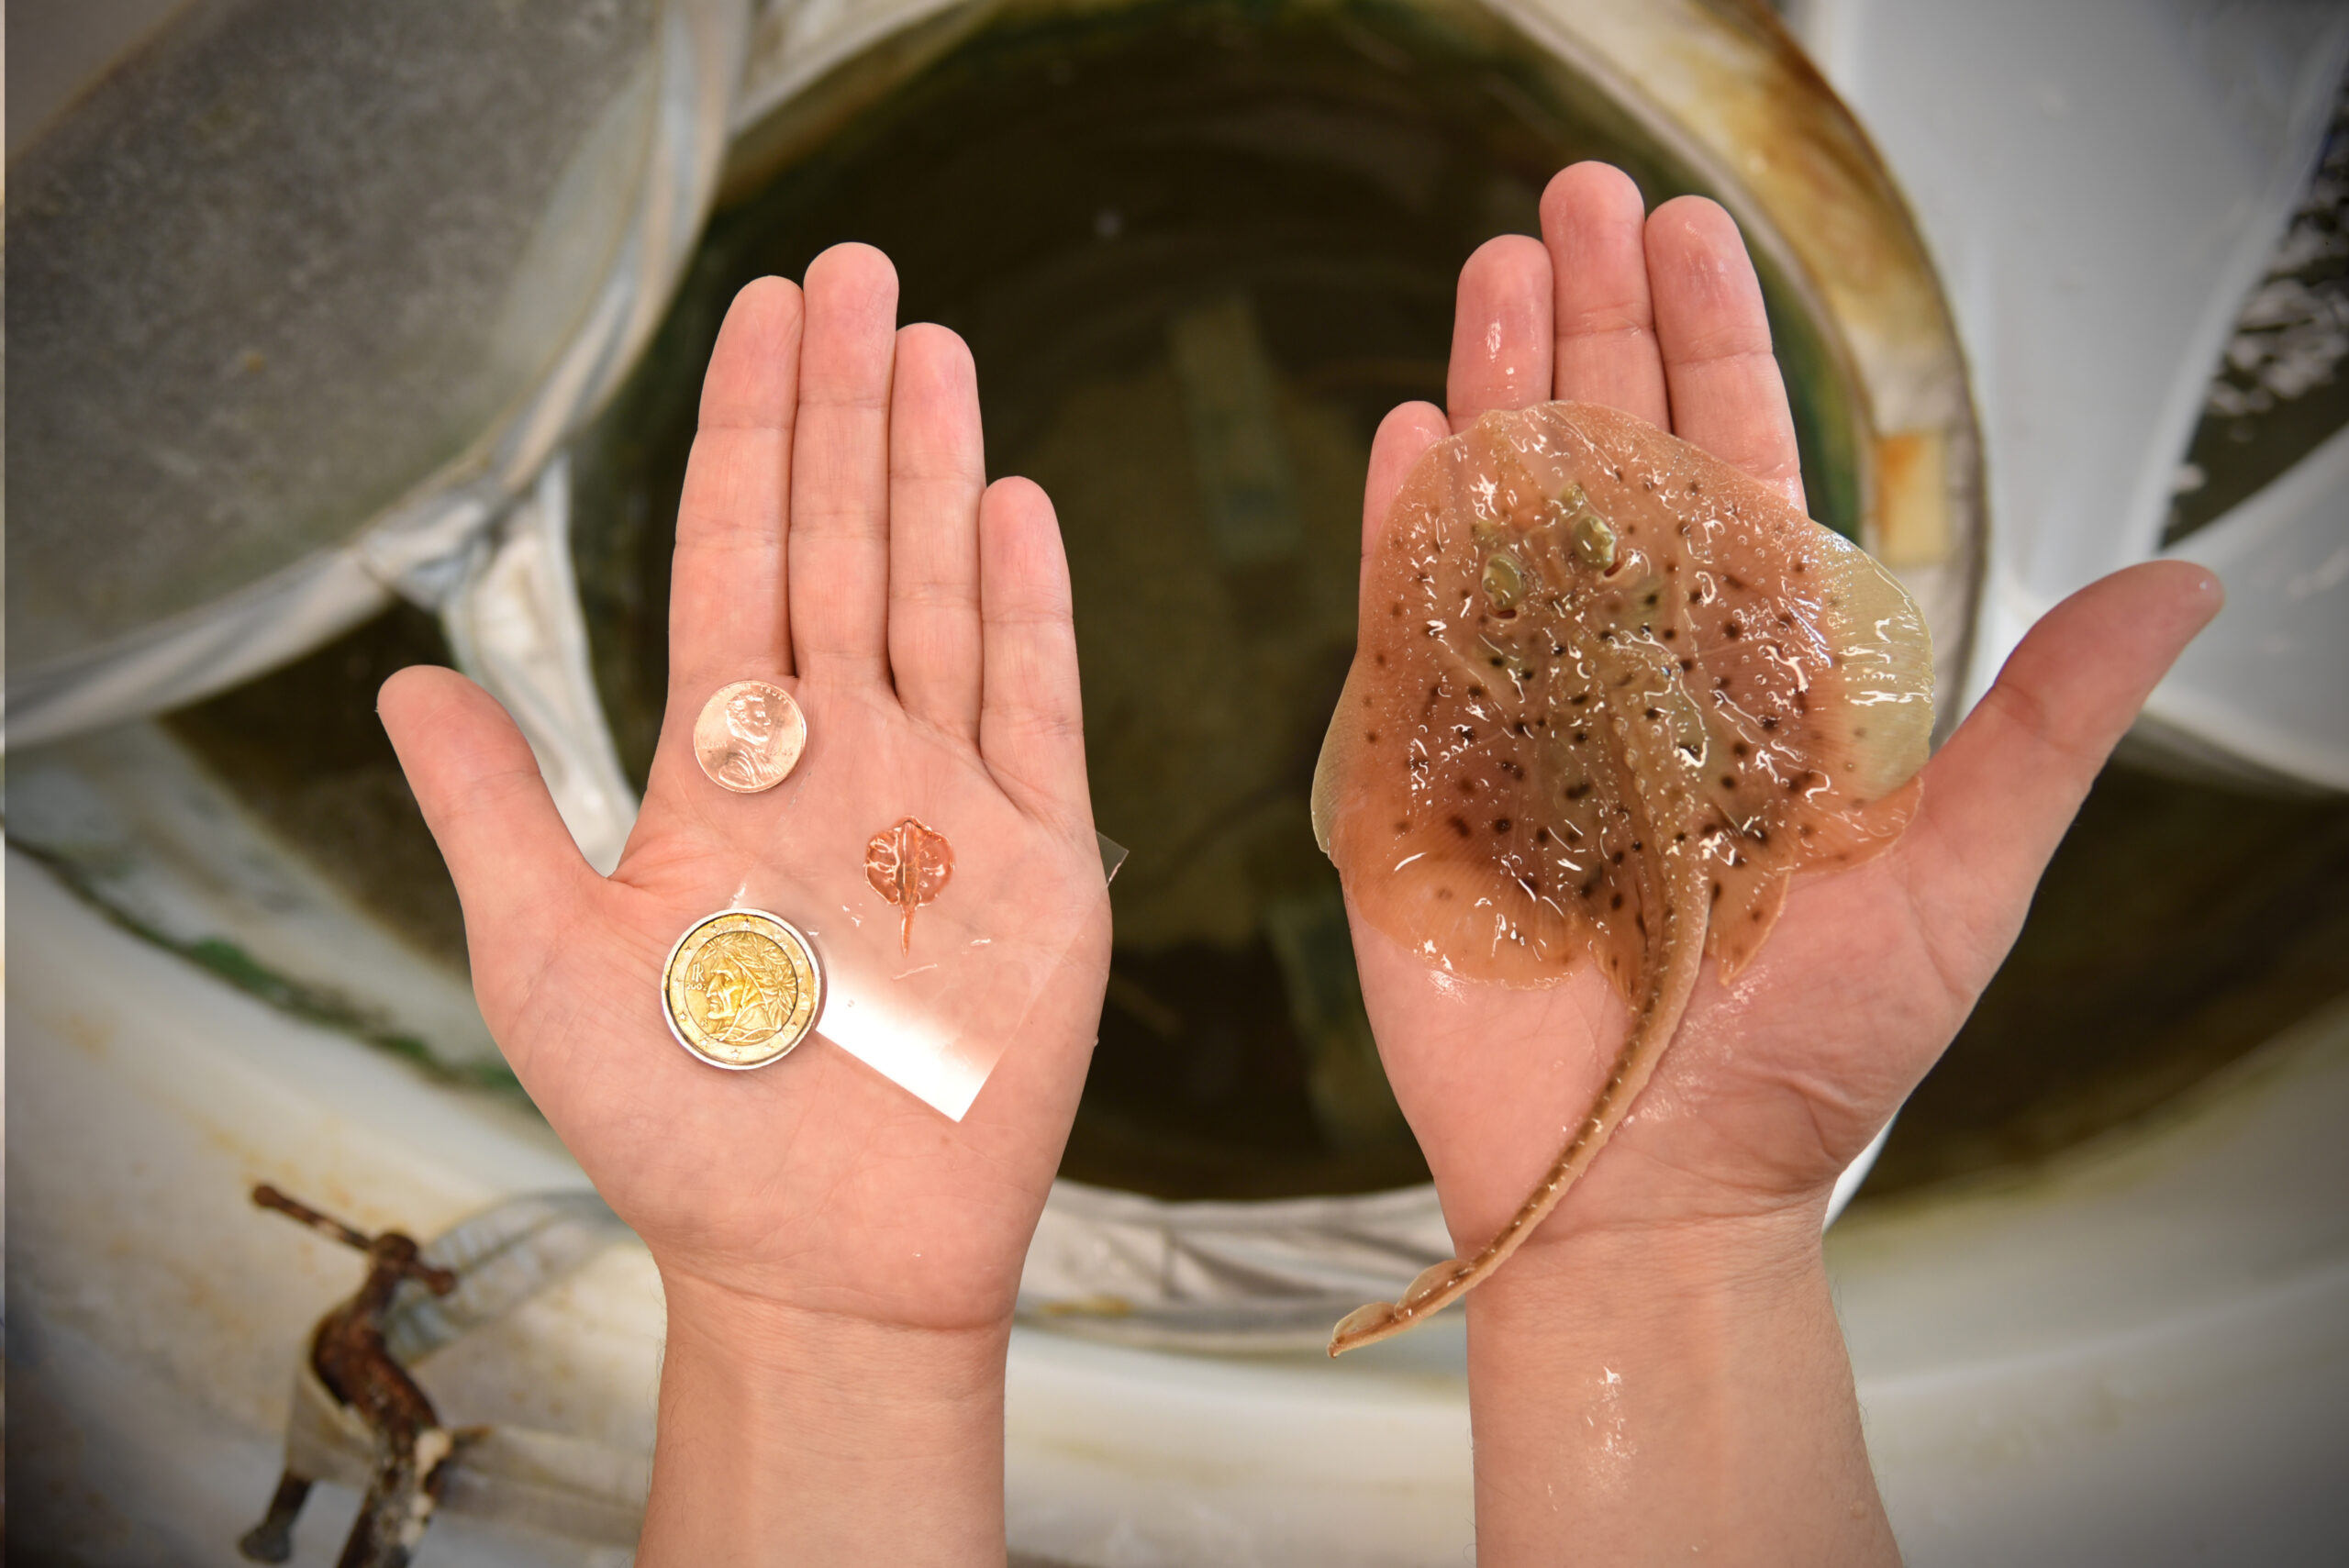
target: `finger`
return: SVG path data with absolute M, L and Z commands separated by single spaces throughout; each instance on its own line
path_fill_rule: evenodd
M 974 362 L 962 339 L 945 328 L 918 324 L 898 332 L 890 417 L 889 581 L 888 658 L 899 699 L 908 713 L 966 740 L 975 741 L 981 701 L 982 641 L 979 611 L 978 507 L 985 484 L 983 439 Z
M 1541 243 L 1528 236 L 1505 235 L 1485 242 L 1464 266 L 1458 287 L 1454 328 L 1447 382 L 1447 400 L 1452 430 L 1464 429 L 1481 415 L 1495 408 L 1524 408 L 1551 396 L 1552 290 L 1549 259 Z
M 1736 224 L 1717 203 L 1686 195 L 1663 205 L 1649 219 L 1643 242 L 1674 432 L 1804 505 L 1798 454 L 1784 383 L 1774 354 L 1760 286 Z
M 2010 656 L 1995 684 L 1927 770 L 1919 814 L 1900 845 L 1913 890 L 1932 889 L 1916 906 L 1936 950 L 1958 966 L 1952 981 L 1976 989 L 1986 982 L 2015 938 L 2037 881 L 2097 774 L 2145 699 L 2185 646 L 2218 611 L 2224 595 L 2214 575 L 2183 561 L 2156 561 L 2114 573 L 2073 595 L 2042 618 Z
M 1072 823 L 1090 821 L 1083 745 L 1082 715 L 1070 583 L 1053 506 L 1040 488 L 1028 480 L 1012 478 L 991 484 L 981 500 L 979 526 L 981 612 L 984 645 L 980 745 L 989 769 L 1023 810 Z
M 888 424 L 898 282 L 887 257 L 869 246 L 844 243 L 820 254 L 807 271 L 805 327 L 787 543 L 791 635 L 799 673 L 807 679 L 885 680 L 888 562 Z
M 593 873 L 559 815 L 527 742 L 503 707 L 483 689 L 451 669 L 417 665 L 394 673 L 379 693 L 379 715 L 461 896 L 477 985 L 494 986 L 507 971 L 492 960 L 492 951 L 541 952 L 551 946 Z
M 1627 174 L 1610 165 L 1588 161 L 1564 170 L 1553 179 L 1541 202 L 1541 221 L 1553 276 L 1553 396 L 1609 406 L 1663 428 L 1669 417 L 1661 350 L 1656 338 L 1645 253 L 1646 214 L 1639 190 Z
M 727 314 L 705 379 L 700 418 L 680 499 L 670 607 L 670 683 L 674 712 L 693 709 L 717 686 L 740 677 L 791 673 L 785 581 L 785 533 L 804 313 L 800 289 L 782 278 L 762 278 L 741 289 Z
M 1363 551 L 1366 557 L 1375 550 L 1397 496 L 1409 473 L 1430 448 L 1451 433 L 1442 412 L 1428 402 L 1416 402 L 1400 405 L 1386 415 L 1374 439 L 1365 486 Z

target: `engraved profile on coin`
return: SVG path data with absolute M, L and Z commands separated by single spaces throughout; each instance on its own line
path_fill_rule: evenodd
M 695 722 L 695 751 L 705 773 L 715 783 L 735 793 L 751 794 L 772 788 L 790 773 L 805 750 L 807 735 L 805 717 L 796 701 L 778 686 L 755 679 L 726 684 L 710 697 Z
M 708 917 L 689 929 L 674 949 L 664 970 L 664 1004 L 672 1032 L 689 1051 L 712 1065 L 737 1070 L 759 1067 L 779 1059 L 811 1033 L 821 1010 L 824 979 L 812 945 L 794 926 L 763 911 L 736 909 Z

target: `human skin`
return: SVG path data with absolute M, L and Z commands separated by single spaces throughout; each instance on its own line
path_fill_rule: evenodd
M 1798 874 L 1773 936 L 1731 985 L 1709 964 L 1655 1077 L 1578 1184 L 1504 1269 L 1466 1298 L 1478 1560 L 1486 1568 L 1566 1562 L 1893 1562 L 1898 1556 L 1867 1462 L 1849 1362 L 1831 1302 L 1820 1237 L 1831 1185 L 1942 1053 L 2014 940 L 2041 873 L 2099 767 L 2156 680 L 2221 605 L 2216 579 L 2186 562 L 2153 562 L 2104 578 L 2052 610 L 2016 651 L 1992 689 L 1927 768 L 1919 815 L 1892 850 L 1854 870 Z M 1563 398 L 1608 404 L 1658 424 L 1802 503 L 1794 430 L 1755 277 L 1733 222 L 1712 202 L 1681 197 L 1645 215 L 1638 191 L 1619 170 L 1586 162 L 1559 173 L 1542 200 L 1542 239 L 1505 236 L 1482 247 L 1463 270 L 1445 411 L 1419 403 L 1394 410 L 1375 439 L 1365 495 L 1366 555 L 1408 470 L 1429 446 L 1489 410 Z M 1544 990 L 1451 980 L 1356 917 L 1353 929 L 1369 1015 L 1396 1095 L 1428 1159 L 1456 1246 L 1470 1256 L 1504 1225 L 1586 1112 L 1630 1023 L 1625 1002 L 1589 964 Z
M 680 509 L 672 595 L 669 702 L 641 813 L 615 873 L 601 878 L 578 855 L 517 728 L 489 695 L 451 670 L 411 668 L 385 684 L 380 712 L 462 897 L 475 989 L 487 1022 L 524 1087 L 661 1269 L 669 1313 L 653 1477 L 638 1562 L 647 1564 L 1003 1562 L 1003 1369 L 1021 1262 L 1061 1154 L 1096 1035 L 1108 955 L 1108 908 L 1087 799 L 1068 577 L 1050 503 L 1024 480 L 985 481 L 974 370 L 961 339 L 937 326 L 896 327 L 896 275 L 879 251 L 852 244 L 818 257 L 801 287 L 770 277 L 737 296 L 712 356 Z M 792 690 L 817 732 L 899 735 L 971 793 L 999 795 L 1036 828 L 1019 884 L 1036 903 L 988 912 L 1005 923 L 1074 920 L 1079 938 L 1025 1019 L 963 1019 L 1018 1035 L 963 1121 L 953 1123 L 818 1037 L 758 1073 L 719 1072 L 677 1048 L 662 1016 L 661 965 L 680 932 L 734 898 L 768 849 L 788 792 L 737 795 L 705 778 L 693 751 L 692 726 L 709 693 L 751 676 Z M 885 819 L 890 780 L 852 781 Z M 802 766 L 862 767 L 851 748 Z
M 483 1012 L 527 1089 L 661 1267 L 670 1311 L 642 1563 L 1002 1562 L 1002 1371 L 1019 1265 L 1071 1121 L 1097 1019 L 1109 935 L 1104 894 L 1066 967 L 963 1122 L 952 1125 L 818 1040 L 755 1074 L 704 1068 L 669 1041 L 658 1004 L 661 958 L 689 922 L 724 905 L 763 851 L 778 797 L 729 795 L 699 775 L 690 728 L 707 694 L 738 677 L 778 679 L 818 717 L 835 703 L 915 728 L 1051 833 L 1062 882 L 1098 870 L 1085 793 L 1066 573 L 1048 502 L 1023 481 L 984 486 L 974 378 L 961 342 L 936 327 L 894 330 L 895 277 L 877 251 L 841 246 L 811 266 L 805 289 L 765 279 L 737 298 L 712 361 L 681 514 L 672 610 L 671 702 L 640 819 L 612 878 L 580 861 L 517 729 L 487 695 L 448 670 L 404 671 L 384 689 L 382 714 L 460 889 Z M 2164 564 L 2111 578 L 2051 614 L 1929 774 L 1921 816 L 1894 852 L 1854 872 L 1799 878 L 1776 934 L 1732 990 L 1706 981 L 1655 1083 L 1567 1204 L 1468 1306 L 1481 1562 L 1710 1558 L 1826 1562 L 1891 1558 L 1818 1249 L 1831 1182 L 1939 1053 L 2013 937 L 2039 873 L 2104 753 L 2168 661 L 2218 604 L 2207 573 Z M 1545 241 L 1501 239 L 1463 273 L 1450 421 L 1557 395 L 1610 403 L 1672 428 L 1799 499 L 1790 425 L 1749 266 L 1727 218 L 1707 204 L 1670 203 L 1647 221 L 1623 176 L 1588 164 L 1561 175 L 1543 202 Z M 1620 999 L 1587 973 L 1544 992 L 1439 987 L 1390 941 L 1358 925 L 1357 950 L 1383 1053 L 1464 1250 L 1491 1235 L 1586 1107 L 1626 1019 Z M 1390 416 L 1375 448 L 1365 510 L 1374 532 L 1412 461 L 1453 423 L 1422 404 Z

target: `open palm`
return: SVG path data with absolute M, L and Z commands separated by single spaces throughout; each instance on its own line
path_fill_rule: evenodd
M 1824 1205 L 1836 1175 L 1864 1148 L 1951 1040 L 2016 935 L 2038 877 L 2098 768 L 2154 682 L 2219 605 L 2216 581 L 2184 563 L 2152 563 L 2097 583 L 2049 614 L 2011 659 L 1996 686 L 1927 769 L 1920 815 L 1891 851 L 1856 869 L 1797 875 L 1774 935 L 1731 984 L 1709 965 L 1662 1065 L 1621 1129 L 1531 1246 L 1596 1229 L 1658 1227 Z M 1429 446 L 1487 411 L 1562 398 L 1607 404 L 1650 420 L 1802 502 L 1795 435 L 1753 271 L 1731 219 L 1714 203 L 1681 197 L 1648 216 L 1629 179 L 1605 165 L 1582 164 L 1559 174 L 1542 200 L 1543 241 L 1516 236 L 1489 242 L 1463 271 L 1446 413 L 1419 403 L 1390 414 L 1375 446 L 1365 505 L 1367 557 L 1406 473 Z M 1497 1232 L 1585 1115 L 1631 1023 L 1628 1007 L 1591 964 L 1546 990 L 1462 982 L 1431 968 L 1357 916 L 1353 928 L 1369 1015 L 1397 1096 L 1426 1152 L 1455 1240 L 1466 1256 Z
M 1049 502 L 1025 481 L 985 485 L 974 367 L 961 340 L 941 328 L 896 328 L 896 277 L 878 251 L 845 245 L 817 259 L 801 289 L 765 278 L 735 300 L 712 359 L 680 511 L 672 603 L 669 703 L 642 811 L 615 873 L 600 878 L 577 854 L 517 728 L 486 693 L 445 669 L 409 669 L 384 687 L 381 713 L 463 899 L 475 987 L 487 1022 L 523 1084 L 613 1207 L 644 1238 L 673 1284 L 685 1277 L 769 1302 L 896 1326 L 959 1329 L 1008 1316 L 1027 1242 L 1056 1166 L 1095 1035 L 1108 951 L 1108 906 L 1087 804 L 1066 570 Z M 669 1039 L 661 988 L 664 956 L 691 924 L 730 905 L 770 908 L 842 946 L 899 938 L 898 914 L 863 885 L 866 840 L 909 814 L 950 837 L 957 861 L 950 891 L 916 918 L 908 971 L 948 946 L 989 945 L 952 1000 L 952 1028 L 1013 1042 L 984 1095 L 956 1124 L 819 1037 L 760 1072 L 725 1073 L 696 1061 Z M 764 795 L 733 795 L 703 776 L 693 749 L 693 723 L 712 692 L 745 677 L 783 685 L 806 711 L 809 746 L 789 781 Z

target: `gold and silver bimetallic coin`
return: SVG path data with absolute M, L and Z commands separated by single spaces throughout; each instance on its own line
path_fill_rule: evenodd
M 753 794 L 774 787 L 791 773 L 806 749 L 807 728 L 804 714 L 794 699 L 780 687 L 761 680 L 743 680 L 724 685 L 707 700 L 694 727 L 694 749 L 704 773 L 714 782 L 734 793 Z
M 825 977 L 812 942 L 793 925 L 762 910 L 733 908 L 707 917 L 689 929 L 674 948 L 664 969 L 663 1003 L 672 1033 L 693 1055 L 713 1066 L 746 1071 L 779 1060 L 812 1033 L 822 1010 Z

